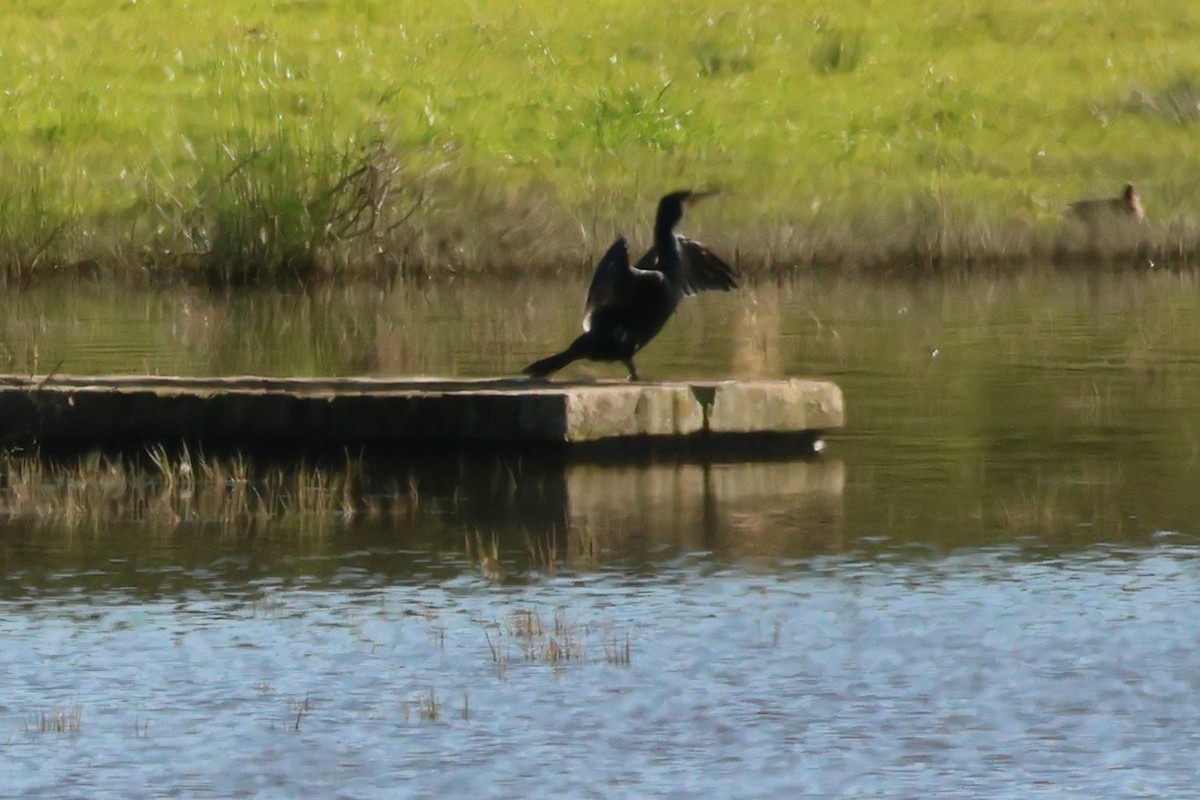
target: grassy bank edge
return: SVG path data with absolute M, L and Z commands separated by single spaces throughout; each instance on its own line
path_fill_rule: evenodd
M 598 197 L 586 208 L 563 201 L 552 185 L 504 186 L 449 162 L 417 171 L 385 142 L 366 138 L 331 144 L 299 140 L 282 126 L 261 135 L 239 130 L 220 141 L 215 157 L 182 187 L 146 176 L 144 196 L 120 214 L 100 220 L 43 201 L 52 192 L 45 169 L 25 169 L 0 191 L 0 281 L 10 287 L 63 275 L 152 282 L 177 281 L 217 286 L 306 284 L 340 280 L 389 281 L 409 276 L 585 274 L 616 235 L 627 234 L 636 243 L 647 241 L 653 198 Z M 1117 218 L 1083 225 L 1059 213 L 1004 212 L 995 203 L 917 188 L 911 194 L 858 199 L 838 198 L 821 208 L 745 212 L 737 191 L 728 192 L 685 221 L 684 230 L 722 252 L 748 276 L 784 275 L 813 269 L 912 274 L 1006 264 L 1100 262 L 1145 266 L 1190 264 L 1200 259 L 1200 227 L 1188 219 L 1134 222 Z

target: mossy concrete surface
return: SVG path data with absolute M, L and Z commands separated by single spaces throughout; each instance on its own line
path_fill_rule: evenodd
M 712 434 L 724 439 L 761 435 L 811 436 L 843 425 L 843 397 L 835 383 L 808 380 L 663 382 L 659 383 L 530 381 L 514 379 L 457 380 L 434 378 L 267 378 L 263 377 L 193 378 L 157 376 L 0 376 L 0 435 L 6 442 L 29 441 L 48 444 L 131 443 L 180 440 L 211 441 L 232 444 L 368 444 L 445 443 L 576 444 L 633 440 L 697 440 Z

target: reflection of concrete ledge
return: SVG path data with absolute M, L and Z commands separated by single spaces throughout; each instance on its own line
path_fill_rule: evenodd
M 841 547 L 845 466 L 837 459 L 756 462 L 696 463 L 666 462 L 632 466 L 571 465 L 566 472 L 567 533 L 573 542 L 571 552 L 591 554 L 645 552 L 710 551 L 739 556 L 799 557 L 837 550 Z
M 243 443 L 387 443 L 424 442 L 542 444 L 618 442 L 630 439 L 696 439 L 709 432 L 727 440 L 765 435 L 808 436 L 843 425 L 843 403 L 840 388 L 829 382 L 797 380 L 741 382 L 577 383 L 501 379 L 479 380 L 346 378 L 280 379 L 256 377 L 198 378 L 144 376 L 52 377 L 0 376 L 0 436 L 32 438 L 49 444 L 188 439 Z

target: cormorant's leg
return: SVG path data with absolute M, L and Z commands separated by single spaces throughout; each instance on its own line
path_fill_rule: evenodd
M 636 381 L 640 380 L 635 367 L 632 357 L 623 361 L 629 371 L 628 380 L 632 381 Z

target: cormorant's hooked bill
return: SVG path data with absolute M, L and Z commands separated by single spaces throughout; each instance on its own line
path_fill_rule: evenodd
M 673 232 L 688 206 L 717 192 L 681 190 L 666 195 L 659 202 L 655 221 L 653 246 L 634 265 L 630 266 L 626 239 L 620 236 L 598 263 L 586 299 L 582 333 L 564 351 L 537 361 L 525 368 L 524 373 L 532 377 L 546 376 L 579 359 L 607 362 L 620 361 L 627 367 L 630 381 L 639 379 L 632 359 L 661 329 L 684 297 L 706 290 L 730 290 L 737 287 L 737 271 L 701 244 Z

